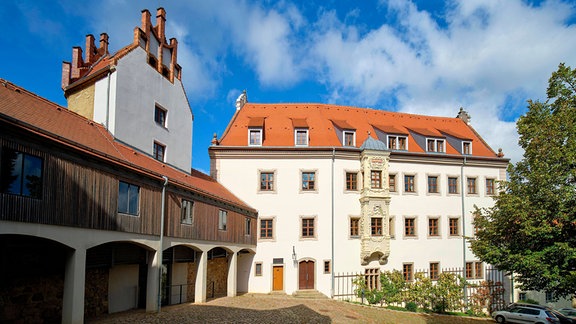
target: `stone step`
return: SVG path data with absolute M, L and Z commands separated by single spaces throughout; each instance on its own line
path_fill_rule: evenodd
M 297 298 L 314 299 L 328 299 L 328 297 L 322 293 L 316 290 L 311 289 L 313 290 L 298 290 L 293 293 L 293 296 Z

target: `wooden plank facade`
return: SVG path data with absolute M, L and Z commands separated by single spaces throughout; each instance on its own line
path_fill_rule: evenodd
M 101 230 L 107 230 L 152 235 L 160 235 L 162 179 L 130 170 L 120 165 L 115 165 L 95 157 L 88 156 L 57 143 L 49 142 L 35 135 L 29 134 L 9 124 L 0 121 L 0 156 L 8 149 L 28 154 L 43 159 L 41 200 L 34 198 L 0 192 L 0 220 L 69 226 Z M 257 224 L 256 214 L 189 189 L 173 185 L 169 183 L 166 190 L 165 219 L 165 236 L 194 240 L 213 241 L 252 245 L 256 245 Z M 134 216 L 118 212 L 118 194 L 120 181 L 139 186 L 139 203 L 138 214 Z M 181 219 L 182 209 L 182 198 L 193 202 L 193 224 L 183 224 Z M 226 230 L 218 230 L 220 209 L 227 212 Z

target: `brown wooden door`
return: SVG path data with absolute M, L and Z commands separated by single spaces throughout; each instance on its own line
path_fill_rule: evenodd
M 274 266 L 273 269 L 273 290 L 275 291 L 279 291 L 283 290 L 283 266 Z
M 300 290 L 305 289 L 314 289 L 314 265 L 315 265 L 314 261 L 301 261 L 299 264 L 299 288 Z

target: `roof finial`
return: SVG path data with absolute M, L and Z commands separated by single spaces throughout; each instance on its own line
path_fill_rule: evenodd
M 504 157 L 503 149 L 501 148 L 498 149 L 497 157 L 502 158 Z
M 214 133 L 213 135 L 213 139 L 211 140 L 211 144 L 212 146 L 216 146 L 219 145 L 219 142 L 217 138 L 217 133 Z
M 240 110 L 248 101 L 247 100 L 247 94 L 246 90 L 243 90 L 243 91 L 239 96 L 236 101 L 236 110 Z
M 465 122 L 466 124 L 470 124 L 471 118 L 467 111 L 462 107 L 460 107 L 459 114 L 458 112 L 457 118 L 459 118 Z

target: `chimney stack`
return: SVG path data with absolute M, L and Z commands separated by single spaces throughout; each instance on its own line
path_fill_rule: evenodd
M 156 24 L 157 32 L 160 42 L 165 42 L 165 30 L 166 12 L 164 8 L 161 7 L 157 9 Z
M 88 34 L 87 36 L 86 34 L 86 47 L 85 62 L 90 64 L 90 63 L 94 62 L 95 58 L 95 54 L 97 54 L 96 48 L 95 45 L 95 39 L 93 35 L 92 34 Z
M 144 9 L 143 11 L 142 9 L 141 23 L 142 29 L 146 35 L 148 33 L 150 29 L 151 22 L 150 20 L 151 16 L 150 12 L 146 9 Z
M 107 33 L 101 33 L 100 36 L 100 42 L 98 52 L 100 55 L 101 56 L 107 55 L 108 53 L 108 37 Z

